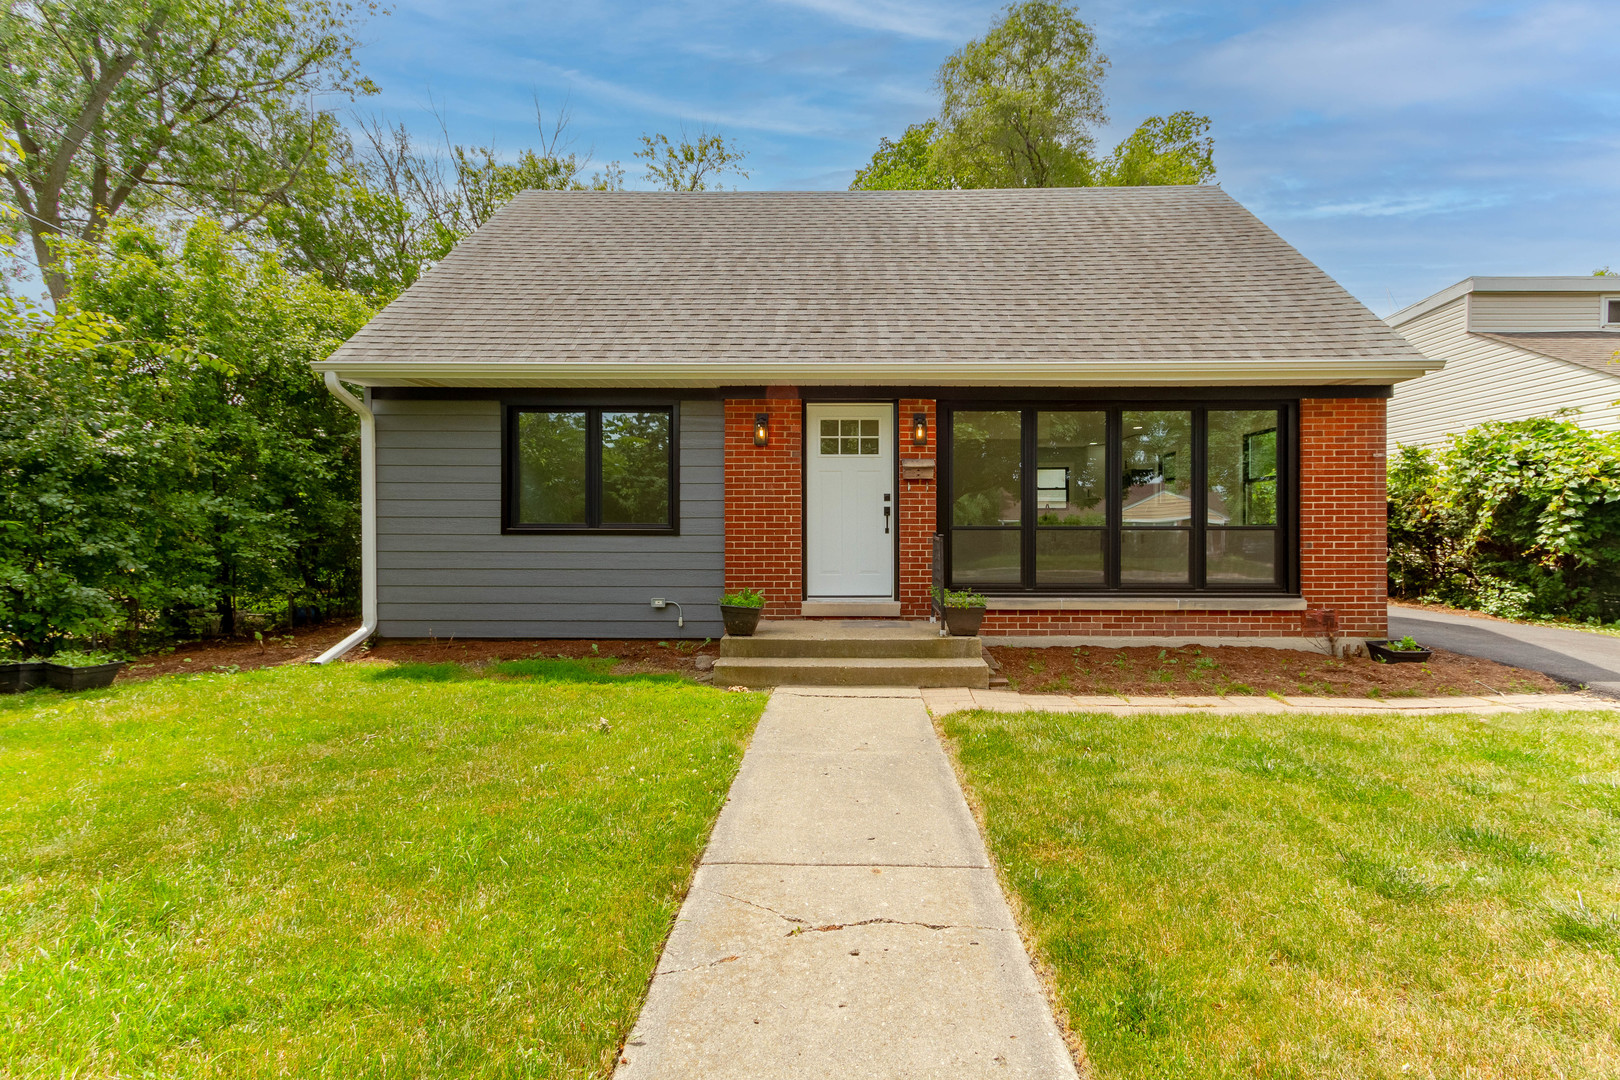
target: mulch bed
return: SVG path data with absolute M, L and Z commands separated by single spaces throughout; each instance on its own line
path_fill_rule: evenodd
M 555 659 L 611 658 L 621 661 L 613 670 L 615 674 L 646 674 L 671 673 L 697 675 L 696 658 L 700 656 L 715 657 L 719 655 L 719 642 L 670 639 L 665 641 L 624 640 L 539 639 L 535 640 L 487 640 L 431 642 L 384 642 L 360 655 L 358 650 L 349 657 L 357 661 L 372 660 L 421 663 L 454 662 L 476 665 L 492 661 L 536 658 Z
M 344 662 L 380 661 L 434 663 L 450 661 L 473 665 L 494 661 L 539 657 L 576 659 L 594 656 L 619 659 L 615 674 L 676 673 L 697 677 L 696 656 L 718 656 L 718 642 L 625 640 L 461 640 L 449 639 L 435 642 L 385 642 L 351 651 Z M 356 628 L 356 622 L 344 622 L 265 635 L 264 641 L 225 639 L 185 643 L 135 660 L 119 676 L 120 683 L 164 675 L 201 672 L 241 671 L 310 661 Z
M 1176 696 L 1267 694 L 1349 697 L 1415 697 L 1501 693 L 1559 692 L 1566 688 L 1545 675 L 1436 649 L 1427 663 L 1382 664 L 1365 657 L 1333 658 L 1324 653 L 1242 646 L 1160 648 L 1018 647 L 985 647 L 1014 691 L 1032 693 L 1172 695 Z
M 994 646 L 986 648 L 1013 690 L 1034 693 L 1169 695 L 1280 694 L 1358 697 L 1404 697 L 1561 691 L 1563 687 L 1545 675 L 1439 650 L 1424 664 L 1380 664 L 1365 658 L 1333 659 L 1321 653 L 1238 646 L 1110 649 L 1091 647 L 1014 648 Z M 597 657 L 619 659 L 616 674 L 669 673 L 707 679 L 695 659 L 719 655 L 719 642 L 631 640 L 447 640 L 426 642 L 385 642 L 351 651 L 345 662 L 481 663 L 538 657 L 572 659 Z M 189 643 L 136 660 L 120 675 L 119 682 L 187 672 L 241 671 L 308 661 L 353 630 L 354 623 L 346 622 L 266 635 L 264 641 L 220 640 Z

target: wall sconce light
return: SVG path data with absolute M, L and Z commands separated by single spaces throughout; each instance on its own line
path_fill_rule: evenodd
M 928 427 L 926 414 L 918 412 L 914 416 L 912 430 L 912 438 L 914 446 L 922 447 L 927 445 L 928 437 Z
M 760 413 L 755 415 L 754 426 L 754 445 L 760 447 L 767 446 L 769 441 L 768 420 L 768 414 Z

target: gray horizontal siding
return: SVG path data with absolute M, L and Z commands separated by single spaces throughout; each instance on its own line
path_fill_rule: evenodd
M 680 535 L 670 536 L 566 534 L 501 535 L 500 406 L 494 401 L 377 400 L 378 559 L 380 633 L 385 637 L 718 637 L 723 631 L 716 602 L 723 585 L 723 417 L 719 401 L 687 401 L 680 407 Z M 648 602 L 657 596 L 683 605 L 687 627 L 677 630 L 674 610 L 654 611 Z
M 392 532 L 388 540 L 409 542 L 410 537 L 440 535 L 465 535 L 496 536 L 500 534 L 498 501 L 486 514 L 483 506 L 465 507 L 460 504 L 426 502 L 412 505 L 404 511 L 379 507 L 379 550 L 386 550 L 384 534 Z M 574 534 L 556 534 L 545 538 L 559 545 L 545 550 L 577 550 L 569 545 L 590 542 L 591 546 L 582 550 L 609 552 L 635 551 L 647 553 L 645 545 L 654 542 L 666 546 L 655 550 L 684 550 L 693 545 L 718 549 L 723 545 L 714 539 L 723 535 L 723 519 L 716 517 L 682 521 L 682 535 L 678 537 L 657 537 Z M 442 516 L 437 516 L 441 510 L 448 511 Z

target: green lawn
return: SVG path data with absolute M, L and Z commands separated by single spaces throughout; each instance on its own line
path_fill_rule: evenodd
M 1091 715 L 957 713 L 943 720 L 1009 887 L 1021 901 L 1032 944 L 1052 971 L 1058 995 L 1101 1077 L 1615 1077 L 1620 1073 L 1620 729 L 1610 714 L 1541 713 L 1503 717 Z
M 725 693 L 668 677 L 608 678 L 606 664 L 525 661 L 469 672 L 454 665 L 349 665 L 168 678 L 73 697 L 45 691 L 0 700 L 0 1076 L 603 1076 L 639 1008 L 649 976 L 763 703 L 762 695 Z

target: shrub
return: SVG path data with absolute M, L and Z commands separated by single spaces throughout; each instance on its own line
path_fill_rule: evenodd
M 308 363 L 325 356 L 364 322 L 370 310 L 361 299 L 283 270 L 271 256 L 247 253 L 217 224 L 202 220 L 173 249 L 139 226 L 114 228 L 105 247 L 72 251 L 73 298 L 52 315 L 0 296 L 0 636 L 42 653 L 66 642 L 122 638 L 130 648 L 142 637 L 184 633 L 196 612 L 215 611 L 228 633 L 235 610 L 253 605 L 343 608 L 358 591 L 356 418 L 324 391 Z
M 1391 595 L 1443 603 L 1509 617 L 1569 615 L 1579 618 L 1612 618 L 1620 578 L 1620 436 L 1592 432 L 1557 417 L 1510 422 L 1489 422 L 1454 437 L 1437 450 L 1401 446 L 1391 464 L 1389 475 L 1389 570 Z

